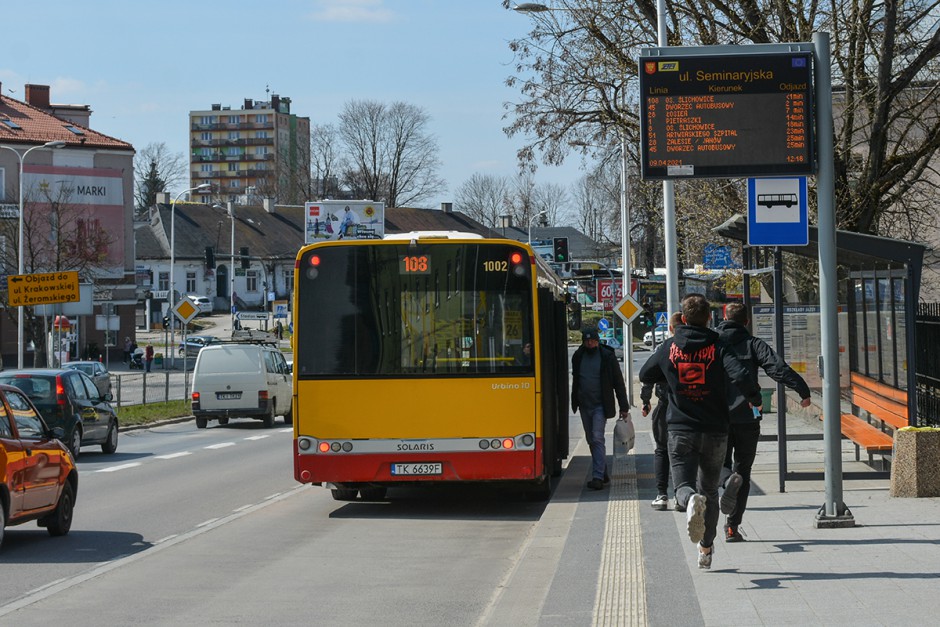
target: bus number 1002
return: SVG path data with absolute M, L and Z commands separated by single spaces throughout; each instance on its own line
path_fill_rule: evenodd
M 506 272 L 508 269 L 508 261 L 494 261 L 483 261 L 483 267 L 484 271 L 489 272 Z

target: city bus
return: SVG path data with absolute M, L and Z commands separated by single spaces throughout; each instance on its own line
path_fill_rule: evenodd
M 565 289 L 561 280 L 527 244 L 505 239 L 485 239 L 475 234 L 415 232 L 381 239 L 325 241 L 303 246 L 296 259 L 294 283 L 293 446 L 295 480 L 331 488 L 334 500 L 383 500 L 389 487 L 488 482 L 519 489 L 530 498 L 548 498 L 551 477 L 559 475 L 568 451 L 568 367 Z

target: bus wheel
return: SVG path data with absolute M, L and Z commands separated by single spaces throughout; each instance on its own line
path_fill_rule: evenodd
M 224 426 L 228 424 L 229 424 L 229 417 L 220 417 L 218 420 L 219 425 Z
M 363 501 L 381 501 L 385 499 L 387 491 L 387 488 L 383 487 L 372 487 L 370 488 L 363 488 L 359 491 Z
M 333 499 L 339 501 L 355 501 L 359 490 L 354 489 L 340 488 L 335 488 L 331 490 Z
M 561 459 L 555 459 L 552 465 L 552 469 L 551 476 L 556 478 L 561 476 L 563 468 Z

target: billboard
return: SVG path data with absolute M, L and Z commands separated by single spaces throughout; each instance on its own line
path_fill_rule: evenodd
M 355 239 L 382 239 L 384 235 L 384 203 L 364 200 L 358 201 L 329 200 L 305 203 L 305 244 L 326 240 Z
M 24 217 L 26 236 L 36 259 L 54 259 L 53 250 L 65 249 L 65 254 L 87 263 L 96 269 L 99 276 L 121 277 L 124 272 L 125 246 L 125 214 L 122 171 L 117 169 L 58 166 L 26 165 L 24 169 L 24 189 L 28 202 Z

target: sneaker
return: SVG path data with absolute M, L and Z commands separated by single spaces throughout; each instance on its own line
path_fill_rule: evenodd
M 687 506 L 687 529 L 690 540 L 694 543 L 698 543 L 703 539 L 705 530 L 705 523 L 704 519 L 706 506 L 706 500 L 704 496 L 699 494 L 693 494 L 690 499 Z
M 602 479 L 598 479 L 594 478 L 587 482 L 587 487 L 593 490 L 599 490 L 603 489 L 604 485 Z
M 664 494 L 659 494 L 651 503 L 651 507 L 656 510 L 665 511 L 668 507 L 668 496 Z
M 736 472 L 729 476 L 723 493 L 720 499 L 720 510 L 722 514 L 729 515 L 735 510 L 737 495 L 744 479 Z
M 730 543 L 735 542 L 745 542 L 745 535 L 739 527 L 735 526 L 725 525 L 725 541 Z
M 698 546 L 698 567 L 701 569 L 710 569 L 712 564 L 712 559 L 714 552 L 714 543 L 707 553 L 702 550 L 706 547 Z

